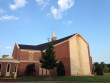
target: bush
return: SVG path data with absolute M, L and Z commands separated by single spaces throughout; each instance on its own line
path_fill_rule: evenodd
M 28 75 L 33 74 L 31 73 L 36 72 L 35 66 L 34 62 L 33 64 L 30 64 L 26 66 L 25 74 L 26 73 Z
M 65 76 L 65 69 L 64 64 L 60 61 L 57 66 L 57 76 Z
M 99 64 L 95 70 L 96 74 L 99 75 L 103 75 L 103 70 L 101 66 Z

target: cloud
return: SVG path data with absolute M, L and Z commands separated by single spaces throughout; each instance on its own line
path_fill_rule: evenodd
M 50 0 L 36 0 L 37 4 L 41 6 L 41 9 L 43 9 L 49 4 Z
M 12 49 L 12 47 L 11 46 L 7 46 L 6 49 Z
M 15 16 L 11 16 L 5 15 L 6 16 L 1 16 L 0 19 L 0 21 L 7 20 L 19 20 L 19 18 Z
M 67 21 L 64 21 L 63 24 L 70 25 L 74 22 L 70 20 Z
M 27 2 L 27 0 L 14 0 L 14 4 L 11 4 L 9 5 L 12 10 L 16 10 L 17 8 L 21 8 L 25 6 Z
M 0 9 L 0 13 L 4 13 L 5 11 L 6 10 Z
M 53 6 L 52 5 L 51 12 L 52 14 L 55 19 L 61 19 L 62 17 L 62 15 L 60 11 Z
M 51 13 L 47 13 L 46 15 L 47 17 L 51 17 Z
M 61 19 L 63 15 L 61 14 L 64 12 L 73 7 L 74 3 L 74 0 L 58 0 L 58 4 L 57 2 L 58 6 L 58 8 L 55 8 L 53 5 L 51 8 L 51 12 L 54 18 L 57 19 Z

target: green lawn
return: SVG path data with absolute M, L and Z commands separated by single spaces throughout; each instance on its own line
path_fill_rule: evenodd
M 104 73 L 105 76 L 110 76 L 110 73 Z
M 69 77 L 51 77 L 54 79 L 50 81 L 68 81 L 81 82 L 110 82 L 110 76 L 73 76 Z M 27 82 L 32 81 L 30 82 L 34 81 L 32 82 L 37 81 L 48 81 L 44 79 L 49 77 L 18 77 L 18 79 L 22 79 L 22 80 Z

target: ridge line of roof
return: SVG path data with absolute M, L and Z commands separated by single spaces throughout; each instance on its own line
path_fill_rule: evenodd
M 45 43 L 44 43 L 36 45 L 28 45 L 18 44 L 21 49 L 27 49 L 38 50 L 42 50 L 46 48 L 48 43 L 49 42 Z M 77 34 L 79 33 L 77 33 L 72 35 L 56 40 L 57 41 L 53 41 L 53 45 L 55 45 L 66 40 L 67 40 L 73 36 Z
M 49 42 L 45 43 L 42 43 L 37 45 L 26 45 L 28 46 L 36 46 L 44 44 L 47 44 Z M 70 37 L 71 36 L 71 37 L 77 34 L 80 34 L 78 33 L 68 36 L 67 37 Z M 60 40 L 66 38 L 66 37 L 62 37 L 64 38 L 61 38 L 57 40 L 56 41 Z M 25 45 L 27 44 L 17 44 L 20 45 Z M 55 41 L 54 41 L 54 42 L 55 42 Z

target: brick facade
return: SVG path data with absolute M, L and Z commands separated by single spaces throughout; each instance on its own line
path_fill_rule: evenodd
M 13 56 L 13 59 L 15 59 L 19 61 L 19 63 L 12 63 L 14 62 L 10 63 L 4 62 L 0 63 L 2 64 L 2 69 L 4 69 L 1 74 L 4 76 L 6 75 L 6 66 L 7 64 L 11 64 L 11 69 L 10 73 L 12 73 L 14 70 L 15 64 L 18 64 L 17 75 L 22 76 L 26 75 L 25 74 L 26 66 L 30 64 L 35 63 L 36 73 L 34 73 L 35 76 L 46 75 L 48 75 L 48 71 L 44 69 L 42 69 L 41 70 L 39 61 L 41 57 L 41 51 L 39 50 L 25 49 L 21 49 L 18 44 L 15 44 L 12 56 Z M 64 41 L 54 45 L 55 49 L 53 50 L 55 50 L 55 54 L 56 58 L 58 61 L 62 61 L 64 65 L 66 73 L 66 76 L 70 76 L 74 74 L 71 73 L 71 71 L 74 72 L 74 70 L 71 70 L 71 66 L 72 64 L 70 63 L 72 59 L 70 58 L 70 51 L 71 53 L 70 48 L 70 40 L 66 40 Z M 90 67 L 89 67 L 91 72 L 90 72 L 92 75 L 92 58 L 90 57 L 90 53 L 88 53 L 89 59 L 88 57 L 89 61 Z M 57 76 L 57 71 L 55 67 L 54 69 L 50 71 L 51 76 Z M 71 43 L 71 45 L 75 45 L 73 44 Z M 88 50 L 89 52 L 89 48 L 88 46 Z M 74 58 L 72 55 L 71 57 Z M 77 56 L 76 54 L 75 56 Z
M 25 70 L 26 70 L 26 66 L 30 64 L 34 64 L 31 62 L 20 62 L 18 70 L 18 75 L 21 76 L 22 76 L 26 75 Z M 35 63 L 35 67 L 36 71 L 34 74 L 34 76 L 38 76 L 39 74 L 39 63 Z
M 71 75 L 70 68 L 70 62 L 69 49 L 69 42 L 67 41 L 65 42 L 55 46 L 56 57 L 58 61 L 62 61 L 65 67 L 66 74 L 67 76 Z M 59 50 L 59 51 L 58 52 L 58 50 Z
M 67 41 L 67 42 L 62 43 L 55 46 L 55 52 L 56 52 L 55 55 L 58 61 L 62 61 L 64 63 L 65 69 L 66 70 L 66 74 L 68 76 L 70 75 L 70 65 L 69 64 L 70 64 L 70 60 L 69 59 L 71 58 L 69 57 L 69 42 Z M 22 60 L 23 61 L 23 60 L 26 61 L 26 60 L 29 60 L 30 52 L 31 50 L 19 50 L 19 49 L 15 48 L 15 50 L 14 51 L 18 52 L 19 55 L 19 60 Z M 18 75 L 24 75 L 24 71 L 25 71 L 25 69 L 28 64 L 31 64 L 32 62 L 29 63 L 29 62 L 20 62 L 20 64 L 19 64 L 19 69 L 18 69 L 19 71 L 18 71 Z M 34 61 L 39 61 L 41 57 L 41 52 L 39 51 L 37 52 L 36 51 L 33 51 L 33 53 L 34 55 L 33 55 L 33 59 Z M 53 70 L 51 70 L 51 76 L 56 76 L 58 74 L 56 73 L 56 68 L 53 69 Z M 38 70 L 37 70 L 36 74 L 39 75 L 38 71 L 39 72 L 39 62 L 34 64 L 36 64 L 36 67 Z M 15 57 L 16 55 L 14 55 L 14 54 L 17 54 L 15 52 L 13 52 L 13 55 L 12 56 L 15 57 L 15 59 L 18 59 L 18 58 Z M 57 50 L 59 50 L 58 52 Z M 15 46 L 16 47 L 16 46 Z M 61 50 L 62 49 L 62 50 Z M 18 50 L 18 51 L 17 50 Z M 18 51 L 19 51 L 19 52 Z
M 1 66 L 1 76 L 6 76 L 7 69 L 7 65 L 10 64 L 10 71 L 9 69 L 10 74 L 14 74 L 12 73 L 15 72 L 15 67 L 20 65 L 18 63 L 8 62 L 0 62 Z

